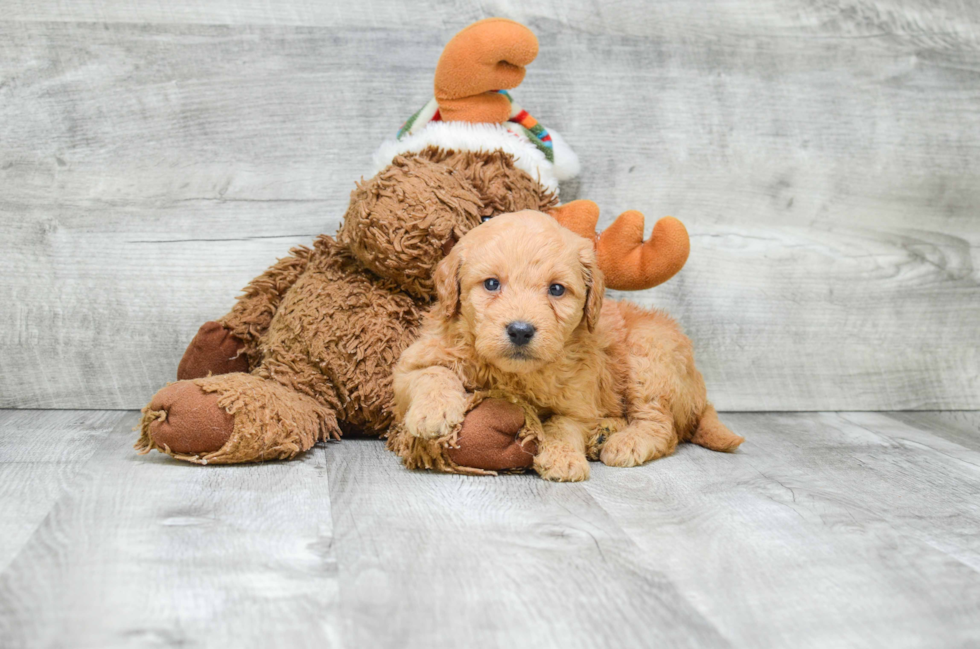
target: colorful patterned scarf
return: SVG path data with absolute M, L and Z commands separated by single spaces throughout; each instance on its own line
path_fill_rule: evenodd
M 519 127 L 523 135 L 541 151 L 549 162 L 554 162 L 553 144 L 551 136 L 545 128 L 532 116 L 518 105 L 505 89 L 496 91 L 505 96 L 511 104 L 511 113 L 507 123 L 512 123 Z M 398 131 L 396 138 L 400 140 L 406 135 L 414 134 L 424 129 L 429 123 L 442 121 L 438 105 L 434 97 L 424 106 L 407 120 Z

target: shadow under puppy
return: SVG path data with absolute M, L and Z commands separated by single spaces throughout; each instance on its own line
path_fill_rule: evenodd
M 708 403 L 703 378 L 695 367 L 691 342 L 669 316 L 623 301 L 603 300 L 604 286 L 592 244 L 541 212 L 525 211 L 496 217 L 466 233 L 434 273 L 439 302 L 425 318 L 420 338 L 404 351 L 393 375 L 397 418 L 409 434 L 426 439 L 449 438 L 464 419 L 472 392 L 493 390 L 512 395 L 531 405 L 542 422 L 533 468 L 546 480 L 583 481 L 589 476 L 588 447 L 606 433 L 598 458 L 607 465 L 630 467 L 670 454 L 679 442 L 689 441 L 717 451 L 732 451 L 744 441 L 719 422 L 715 409 Z

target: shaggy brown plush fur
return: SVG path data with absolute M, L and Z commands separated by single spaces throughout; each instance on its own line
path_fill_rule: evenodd
M 337 238 L 319 236 L 312 249 L 298 248 L 250 283 L 231 312 L 219 321 L 240 343 L 252 372 L 190 377 L 199 390 L 169 386 L 158 392 L 145 409 L 137 449 L 143 453 L 155 448 L 191 462 L 222 463 L 291 458 L 320 440 L 340 437 L 342 430 L 357 430 L 374 436 L 385 434 L 393 419 L 391 371 L 401 353 L 415 337 L 422 317 L 434 296 L 433 272 L 436 264 L 459 238 L 504 204 L 536 209 L 553 205 L 556 197 L 516 167 L 506 153 L 458 154 L 429 149 L 419 154 L 400 156 L 378 175 L 357 185 Z M 224 429 L 226 438 L 219 446 L 203 451 L 193 414 L 217 408 L 233 417 L 233 425 Z M 222 440 L 211 428 L 207 439 Z M 221 421 L 215 412 L 210 421 Z
M 471 231 L 439 266 L 436 273 L 439 301 L 426 318 L 420 337 L 402 356 L 393 376 L 398 423 L 419 443 L 451 437 L 461 424 L 474 391 L 496 390 L 529 404 L 544 422 L 537 438 L 538 449 L 533 466 L 544 479 L 575 482 L 588 478 L 589 444 L 600 445 L 599 460 L 613 466 L 634 466 L 671 453 L 678 442 L 692 441 L 717 450 L 732 450 L 744 440 L 725 429 L 708 403 L 703 378 L 695 367 L 691 342 L 666 314 L 646 310 L 627 302 L 603 301 L 603 282 L 592 243 L 564 228 L 544 213 L 524 212 L 500 216 Z M 517 322 L 530 334 L 518 336 L 509 331 Z
M 485 153 L 462 152 L 429 147 L 418 153 L 419 157 L 448 166 L 459 171 L 479 195 L 481 200 L 480 216 L 486 218 L 500 214 L 529 209 L 546 212 L 557 206 L 558 198 L 553 192 L 546 191 L 536 182 L 528 183 L 529 176 L 515 166 L 510 155 L 501 151 Z
M 264 337 L 284 295 L 296 282 L 305 270 L 313 251 L 305 246 L 299 246 L 291 250 L 289 255 L 279 260 L 271 267 L 250 282 L 236 302 L 230 313 L 219 320 L 219 324 L 229 331 L 234 338 L 241 342 L 250 368 L 258 366 L 263 358 L 259 341 Z M 182 376 L 178 374 L 178 379 L 199 378 L 195 376 Z

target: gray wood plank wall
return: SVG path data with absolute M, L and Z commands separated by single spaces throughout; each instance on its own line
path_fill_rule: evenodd
M 485 15 L 504 15 L 526 22 L 540 36 L 541 53 L 516 96 L 539 120 L 562 133 L 584 161 L 583 176 L 563 196 L 596 199 L 607 222 L 621 210 L 636 208 L 653 218 L 670 213 L 684 220 L 692 235 L 692 259 L 677 278 L 634 299 L 672 311 L 692 336 L 715 403 L 727 410 L 901 409 L 980 408 L 980 277 L 976 268 L 980 235 L 980 5 L 964 0 L 839 0 L 542 3 L 317 3 L 300 0 L 143 3 L 5 0 L 0 24 L 0 407 L 138 408 L 168 379 L 199 323 L 225 313 L 241 286 L 293 246 L 336 228 L 354 180 L 368 169 L 371 152 L 430 94 L 432 69 L 443 44 L 460 27 Z

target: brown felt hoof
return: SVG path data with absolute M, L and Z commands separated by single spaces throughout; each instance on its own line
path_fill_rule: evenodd
M 156 393 L 148 406 L 148 410 L 166 413 L 149 424 L 149 435 L 158 446 L 168 448 L 171 452 L 183 455 L 205 454 L 219 450 L 231 436 L 234 426 L 234 417 L 218 406 L 218 394 L 205 392 L 193 382 L 182 381 L 167 386 Z
M 243 343 L 232 335 L 230 331 L 218 322 L 210 321 L 203 324 L 186 350 L 178 366 L 177 375 L 178 380 L 187 380 L 206 377 L 209 373 L 216 375 L 237 372 L 249 372 L 247 356 L 239 353 L 243 347 Z
M 521 407 L 501 399 L 487 399 L 471 411 L 464 420 L 457 442 L 458 448 L 447 448 L 446 452 L 452 461 L 461 466 L 494 471 L 525 469 L 532 466 L 537 444 L 528 440 L 523 447 L 516 437 L 526 421 Z

